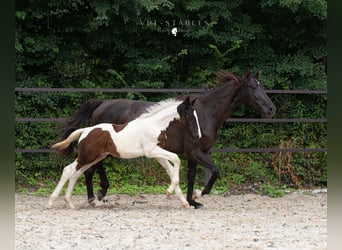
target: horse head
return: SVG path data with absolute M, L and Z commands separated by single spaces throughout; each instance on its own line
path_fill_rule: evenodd
M 195 99 L 191 101 L 189 95 L 179 106 L 178 104 L 177 110 L 180 116 L 180 120 L 179 118 L 180 123 L 184 126 L 189 133 L 193 139 L 197 139 L 201 138 L 201 131 L 196 110 L 193 108 L 194 104 L 197 100 Z
M 254 74 L 247 68 L 245 77 L 240 77 L 239 79 L 242 84 L 240 97 L 242 102 L 247 105 L 253 108 L 257 111 L 261 113 L 262 117 L 267 118 L 271 118 L 275 115 L 276 111 L 276 107 L 271 100 L 267 95 L 263 87 L 259 81 L 261 74 L 261 70 Z

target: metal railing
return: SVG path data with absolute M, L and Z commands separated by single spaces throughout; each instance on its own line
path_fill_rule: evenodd
M 157 89 L 141 88 L 137 89 L 129 88 L 110 89 L 102 88 L 27 88 L 17 87 L 14 92 L 79 92 L 77 93 L 83 92 L 124 93 L 134 92 L 145 93 L 201 93 L 207 91 L 204 89 L 184 89 L 180 88 L 168 89 Z M 211 152 L 218 153 L 234 152 L 241 153 L 266 153 L 289 152 L 308 152 L 312 153 L 317 152 L 327 152 L 327 148 L 246 148 L 242 149 L 234 148 L 224 148 L 220 149 L 212 149 Z M 298 118 L 268 119 L 246 118 L 229 118 L 226 122 L 241 122 L 245 123 L 250 122 L 257 123 L 327 123 L 327 118 Z M 266 90 L 266 93 L 271 94 L 327 94 L 327 90 Z M 44 122 L 61 123 L 67 118 L 40 118 L 22 117 L 20 118 L 15 118 L 15 122 Z M 50 153 L 55 151 L 48 149 L 26 149 L 16 148 L 14 152 L 21 153 Z

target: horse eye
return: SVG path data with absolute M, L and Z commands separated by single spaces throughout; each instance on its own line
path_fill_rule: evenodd
M 258 86 L 259 88 L 260 82 L 258 80 L 254 80 L 256 81 L 253 81 L 250 85 L 251 88 L 256 89 Z

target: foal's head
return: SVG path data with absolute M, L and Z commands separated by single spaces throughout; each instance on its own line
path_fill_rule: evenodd
M 261 70 L 254 74 L 248 70 L 246 70 L 246 75 L 240 78 L 240 82 L 242 83 L 241 92 L 241 101 L 247 105 L 253 108 L 257 111 L 261 113 L 264 118 L 270 118 L 274 116 L 276 111 L 276 107 L 271 100 L 267 95 L 263 87 L 259 81 L 261 74 Z
M 177 110 L 180 116 L 180 122 L 187 130 L 193 139 L 197 139 L 201 137 L 201 131 L 199 123 L 197 114 L 193 107 L 194 104 L 196 100 L 190 101 L 190 97 L 187 97 L 179 106 L 178 104 Z

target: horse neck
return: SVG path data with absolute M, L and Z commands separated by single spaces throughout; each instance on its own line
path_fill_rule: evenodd
M 241 84 L 239 82 L 231 81 L 221 85 L 213 89 L 205 95 L 198 98 L 198 102 L 202 102 L 203 108 L 207 110 L 204 117 L 207 122 L 211 123 L 210 128 L 216 130 L 221 126 L 222 126 L 226 119 L 230 117 L 237 106 L 240 98 L 239 93 L 241 88 Z
M 152 123 L 157 124 L 162 128 L 166 128 L 172 120 L 181 118 L 180 117 L 178 111 L 177 113 L 177 109 L 178 103 L 176 106 L 176 104 L 162 110 L 151 116 L 146 117 L 142 116 L 142 117 L 132 121 L 132 122 L 137 121 L 135 122 L 140 122 L 150 124 Z

